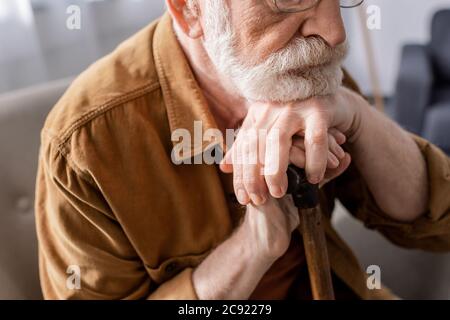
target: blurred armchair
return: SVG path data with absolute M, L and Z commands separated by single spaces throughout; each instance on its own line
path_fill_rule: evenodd
M 443 10 L 438 12 L 433 16 L 431 42 L 426 45 L 407 45 L 403 48 L 402 57 L 394 102 L 394 119 L 406 129 L 424 137 L 440 147 L 448 154 L 450 154 L 450 10 Z
M 32 87 L 0 95 L 0 239 L 0 299 L 42 299 L 38 275 L 38 247 L 35 230 L 34 207 L 34 192 L 40 136 L 40 132 L 48 112 L 61 96 L 71 82 L 70 78 L 47 83 Z

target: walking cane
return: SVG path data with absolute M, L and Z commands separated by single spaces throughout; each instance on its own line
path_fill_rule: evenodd
M 326 244 L 325 235 L 321 220 L 322 216 L 319 204 L 319 190 L 318 185 L 313 185 L 308 182 L 304 170 L 291 165 L 288 168 L 287 174 L 289 183 L 288 188 L 288 193 L 292 195 L 295 205 L 298 209 L 300 218 L 300 224 L 299 229 L 302 234 L 311 287 L 314 300 L 334 300 L 334 292 L 332 283 L 331 272 Z

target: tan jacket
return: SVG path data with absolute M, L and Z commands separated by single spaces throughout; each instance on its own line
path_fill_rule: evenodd
M 204 130 L 217 127 L 172 30 L 170 17 L 166 14 L 159 22 L 155 22 L 122 44 L 112 53 L 94 64 L 75 81 L 51 112 L 42 131 L 36 198 L 36 213 L 42 287 L 45 298 L 130 299 L 139 298 L 196 299 L 191 278 L 192 271 L 210 251 L 228 237 L 243 215 L 244 209 L 229 197 L 216 165 L 174 165 L 171 160 L 172 143 L 171 132 L 178 128 L 185 128 L 193 134 L 194 120 L 202 121 Z M 450 160 L 437 148 L 424 140 L 414 136 L 426 160 L 430 182 L 428 211 L 412 224 L 399 223 L 391 220 L 378 208 L 364 181 L 353 166 L 342 176 L 327 185 L 321 192 L 321 203 L 324 214 L 331 263 L 334 273 L 363 299 L 368 297 L 364 275 L 351 251 L 337 234 L 329 222 L 336 197 L 369 228 L 375 228 L 401 246 L 437 251 L 450 250 Z M 68 285 L 72 265 L 80 267 L 81 289 Z M 347 76 L 344 84 L 357 91 L 352 80 Z M 202 153 L 207 145 L 199 145 L 194 154 Z

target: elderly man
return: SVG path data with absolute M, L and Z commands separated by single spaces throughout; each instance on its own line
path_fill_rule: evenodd
M 299 219 L 286 192 L 287 186 L 286 169 L 289 162 L 306 169 L 309 182 L 321 185 L 320 196 L 335 291 L 337 299 L 366 299 L 372 297 L 356 259 L 329 223 L 335 199 L 339 199 L 352 214 L 400 246 L 444 252 L 450 248 L 450 160 L 435 146 L 406 132 L 372 107 L 360 96 L 356 85 L 340 66 L 346 52 L 345 34 L 339 0 L 167 0 L 168 13 L 121 45 L 112 53 L 92 66 L 77 79 L 51 112 L 43 129 L 36 197 L 37 226 L 39 241 L 41 283 L 45 298 L 122 299 L 310 299 L 311 294 L 301 236 L 297 230 Z M 228 150 L 221 139 L 202 139 L 175 153 L 180 144 L 186 145 L 179 133 L 198 134 L 198 123 L 202 132 L 218 132 L 226 135 L 227 129 L 241 128 L 234 143 Z M 203 155 L 208 154 L 215 158 L 221 149 L 228 151 L 222 163 L 205 163 Z M 246 161 L 256 147 L 259 151 L 257 161 Z M 265 130 L 267 135 L 247 135 L 251 130 Z

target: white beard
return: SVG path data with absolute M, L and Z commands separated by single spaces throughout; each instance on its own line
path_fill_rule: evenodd
M 209 0 L 205 2 L 204 19 L 205 26 L 204 46 L 209 56 L 219 73 L 228 77 L 243 97 L 252 101 L 288 102 L 298 100 L 304 100 L 310 97 L 333 94 L 341 84 L 343 76 L 341 65 L 347 51 L 347 43 L 342 44 L 333 49 L 326 44 L 324 40 L 319 37 L 301 38 L 296 38 L 284 48 L 270 55 L 263 62 L 253 66 L 247 66 L 238 59 L 234 51 L 235 36 L 231 25 L 229 8 L 224 0 Z

